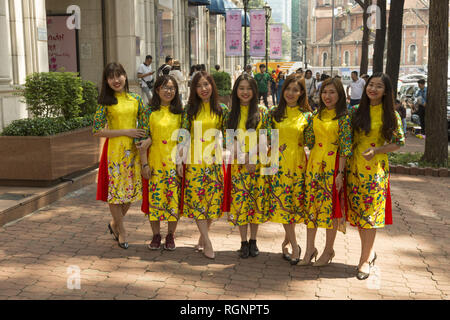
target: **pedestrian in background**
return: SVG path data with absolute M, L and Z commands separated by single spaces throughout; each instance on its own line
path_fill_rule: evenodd
M 263 63 L 259 66 L 260 70 L 260 73 L 257 73 L 254 77 L 257 83 L 258 87 L 258 100 L 259 102 L 262 96 L 264 103 L 267 109 L 269 107 L 268 102 L 268 97 L 269 85 L 271 80 L 271 76 L 266 72 L 266 67 Z
M 374 250 L 374 245 L 376 230 L 392 223 L 392 207 L 390 194 L 389 171 L 389 163 L 387 153 L 397 151 L 405 142 L 400 116 L 394 111 L 394 99 L 392 85 L 389 76 L 383 73 L 375 73 L 370 77 L 364 90 L 359 104 L 350 108 L 349 113 L 352 119 L 354 153 L 349 161 L 347 180 L 348 221 L 354 226 L 358 227 L 361 243 L 361 254 L 356 277 L 360 280 L 368 279 L 370 273 L 370 269 L 374 264 L 377 256 Z
M 349 96 L 349 103 L 350 107 L 359 104 L 361 97 L 363 93 L 366 82 L 362 79 L 358 77 L 358 72 L 354 70 L 351 74 L 352 81 L 348 86 L 346 91 L 347 95 L 348 98 Z M 349 95 L 349 90 L 351 90 L 350 94 Z
M 146 131 L 136 127 L 139 119 L 143 118 L 146 108 L 140 96 L 129 92 L 128 77 L 122 65 L 118 63 L 110 63 L 105 67 L 102 77 L 102 86 L 98 101 L 98 106 L 94 117 L 93 128 L 94 136 L 107 138 L 105 142 L 100 162 L 97 193 L 97 200 L 107 201 L 113 219 L 108 225 L 108 229 L 121 248 L 128 249 L 127 234 L 123 221 L 132 203 L 142 199 L 141 164 L 139 154 L 133 139 L 138 138 L 146 138 Z
M 151 243 L 147 247 L 152 250 L 159 250 L 161 246 L 161 240 L 160 225 L 162 221 L 168 221 L 168 231 L 165 238 L 164 249 L 174 251 L 176 247 L 174 239 L 177 223 L 180 218 L 181 177 L 177 176 L 176 165 L 172 158 L 172 151 L 177 147 L 177 142 L 171 139 L 171 134 L 180 128 L 183 109 L 179 95 L 177 80 L 172 75 L 163 75 L 156 80 L 154 94 L 148 110 L 139 122 L 140 128 L 145 130 L 147 136 L 151 137 L 149 145 L 140 148 L 140 155 L 142 164 L 143 188 L 143 199 L 141 210 L 148 216 L 153 234 Z M 175 66 L 177 61 L 173 61 Z
M 419 88 L 416 93 L 415 96 L 417 99 L 418 112 L 417 113 L 420 119 L 421 131 L 422 135 L 426 135 L 425 128 L 425 111 L 427 100 L 427 88 L 425 87 L 425 83 L 426 83 L 424 79 L 421 79 L 417 81 Z
M 216 72 L 219 72 L 220 70 L 220 65 L 218 64 L 216 64 L 215 67 Z
M 275 70 L 273 70 L 272 73 L 270 82 L 271 88 L 271 92 L 273 105 L 277 105 L 278 104 L 277 95 L 277 76 Z
M 315 82 L 315 78 L 312 77 L 312 71 L 308 69 L 305 73 L 305 82 L 308 99 L 309 105 L 312 106 L 314 105 L 313 98 L 315 94 L 315 86 L 316 88 Z
M 182 128 L 190 132 L 190 159 L 188 159 L 189 152 L 186 148 L 186 137 L 180 137 L 179 145 L 182 159 L 186 166 L 183 172 L 183 165 L 177 164 L 177 170 L 185 179 L 184 190 L 183 215 L 196 221 L 200 234 L 197 247 L 207 258 L 214 259 L 215 255 L 209 235 L 209 229 L 214 219 L 222 217 L 223 187 L 223 166 L 221 161 L 210 154 L 205 153 L 205 149 L 209 146 L 210 142 L 194 135 L 194 122 L 199 123 L 203 132 L 212 129 L 221 130 L 224 137 L 228 115 L 228 106 L 218 103 L 218 92 L 213 77 L 204 71 L 200 71 L 194 77 L 192 81 L 189 99 L 182 120 Z M 194 138 L 201 139 L 201 144 L 194 142 Z M 217 136 L 215 143 L 219 143 Z M 197 160 L 200 155 L 202 160 Z
M 151 66 L 152 61 L 152 57 L 151 55 L 147 55 L 144 62 L 140 65 L 137 71 L 137 75 L 140 80 L 140 82 L 142 93 L 143 96 L 146 97 L 146 101 L 148 104 L 151 100 L 152 96 L 152 92 L 154 80 L 152 75 L 154 74 L 154 73 Z
M 271 222 L 280 223 L 284 226 L 285 236 L 282 245 L 282 257 L 294 266 L 300 261 L 301 249 L 297 242 L 295 230 L 295 225 L 304 221 L 304 204 L 305 174 L 307 161 L 304 147 L 306 142 L 304 132 L 311 120 L 311 110 L 308 104 L 304 79 L 295 74 L 286 78 L 282 88 L 282 92 L 278 106 L 271 109 L 271 129 L 278 129 L 280 159 L 278 167 L 273 169 L 273 174 L 268 176 L 269 189 L 271 201 L 268 209 Z M 292 255 L 290 255 L 286 246 L 291 243 Z
M 367 74 L 363 74 L 362 76 L 361 74 L 361 77 L 365 82 L 367 84 L 369 77 Z
M 319 81 L 317 88 L 319 89 L 317 89 L 318 91 L 316 92 L 320 92 L 320 89 L 323 82 L 324 81 L 329 78 L 330 78 L 330 76 L 326 74 L 322 74 L 320 79 L 320 83 Z
M 330 264 L 335 255 L 334 244 L 338 228 L 338 220 L 343 218 L 345 224 L 345 213 L 341 212 L 345 199 L 343 195 L 345 179 L 346 158 L 352 154 L 351 125 L 347 110 L 345 91 L 340 80 L 335 78 L 325 80 L 321 87 L 319 106 L 305 132 L 306 141 L 309 149 L 311 150 L 307 165 L 305 184 L 305 223 L 307 227 L 307 247 L 304 258 L 299 265 L 310 265 L 313 258 L 317 257 L 318 251 L 315 247 L 317 228 L 326 228 L 326 242 L 324 251 L 318 260 L 313 266 L 324 266 Z
M 285 79 L 285 75 L 281 70 L 278 75 L 277 84 L 277 102 L 279 103 L 282 90 L 282 87 L 284 83 Z
M 251 67 L 251 65 L 247 65 L 245 68 L 244 73 L 248 74 L 249 76 L 253 77 L 252 65 Z
M 165 63 L 159 67 L 157 74 L 157 77 L 164 75 L 168 75 L 172 68 L 173 62 L 173 58 L 169 55 L 165 57 Z
M 256 257 L 259 253 L 256 240 L 259 225 L 268 220 L 266 207 L 269 201 L 265 180 L 260 171 L 261 167 L 257 155 L 258 141 L 250 139 L 248 144 L 245 138 L 249 130 L 254 130 L 259 140 L 259 129 L 270 129 L 268 118 L 268 110 L 263 106 L 258 104 L 258 94 L 256 80 L 244 73 L 235 82 L 232 93 L 232 104 L 226 129 L 238 130 L 234 141 L 228 141 L 227 145 L 234 144 L 240 153 L 235 154 L 238 162 L 235 158 L 229 167 L 231 171 L 230 180 L 231 186 L 229 220 L 234 226 L 239 226 L 241 241 L 240 258 Z M 250 236 L 248 239 L 248 228 L 250 224 Z M 270 142 L 270 133 L 268 139 Z
M 169 75 L 173 76 L 176 80 L 179 91 L 177 94 L 181 102 L 186 93 L 186 81 L 184 76 L 182 72 L 181 71 L 181 65 L 179 61 L 178 60 L 174 60 L 173 64 L 172 69 L 169 73 Z
M 406 132 L 407 128 L 406 119 L 406 109 L 403 105 L 400 100 L 396 99 L 395 102 L 395 109 L 399 114 L 401 118 L 402 122 L 402 126 L 404 133 L 406 139 Z

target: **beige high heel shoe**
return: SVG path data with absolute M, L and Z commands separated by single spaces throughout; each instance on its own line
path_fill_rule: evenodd
M 333 257 L 334 259 L 335 254 L 334 249 L 332 253 L 332 254 L 328 260 L 327 262 L 321 262 L 323 263 L 317 262 L 315 262 L 311 265 L 314 267 L 319 267 L 326 266 L 330 264 L 331 264 Z
M 298 265 L 301 266 L 308 266 L 313 264 L 312 261 L 313 257 L 316 262 L 317 259 L 318 251 L 316 248 L 315 250 L 312 255 L 311 255 L 309 260 L 304 259 L 299 262 Z

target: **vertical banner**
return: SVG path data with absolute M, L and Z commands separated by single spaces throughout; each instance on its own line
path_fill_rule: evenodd
M 241 20 L 242 14 L 240 9 L 235 10 L 227 10 L 226 13 L 226 56 L 242 56 L 242 29 Z
M 255 9 L 257 10 L 250 10 L 250 55 L 256 57 L 263 57 L 266 55 L 265 42 L 265 10 Z
M 270 45 L 270 59 L 282 59 L 282 24 L 271 24 L 270 27 L 269 43 Z
M 78 70 L 77 34 L 75 29 L 71 30 L 67 28 L 66 20 L 71 16 L 65 15 L 63 16 L 47 16 L 47 23 L 48 45 L 49 71 L 56 72 L 56 71 L 77 72 Z

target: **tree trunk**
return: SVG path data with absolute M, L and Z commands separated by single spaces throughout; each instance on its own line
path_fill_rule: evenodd
M 370 31 L 367 24 L 369 17 L 367 10 L 371 2 L 371 0 L 364 0 L 364 2 L 361 0 L 357 0 L 355 1 L 359 4 L 363 11 L 363 36 L 362 41 L 360 70 L 360 74 L 367 74 L 368 70 L 368 47 Z
M 378 0 L 377 5 L 380 9 L 380 28 L 377 29 L 376 32 L 374 47 L 373 62 L 373 73 L 378 72 L 383 72 L 384 56 L 385 43 L 386 35 L 386 0 Z
M 402 27 L 404 4 L 404 0 L 398 0 L 391 2 L 389 16 L 388 32 L 387 55 L 386 73 L 389 75 L 392 81 L 394 95 L 397 99 L 397 85 L 399 73 L 399 69 L 401 56 L 402 32 Z
M 430 0 L 429 27 L 429 41 L 428 64 L 427 102 L 425 108 L 425 128 L 426 132 L 424 160 L 433 164 L 442 165 L 446 164 L 448 160 L 448 141 L 446 112 L 447 98 L 448 47 L 449 0 Z

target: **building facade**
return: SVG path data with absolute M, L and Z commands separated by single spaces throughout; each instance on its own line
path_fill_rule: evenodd
M 26 107 L 19 97 L 15 95 L 16 87 L 24 84 L 27 75 L 35 72 L 58 71 L 78 71 L 82 79 L 91 81 L 99 85 L 104 67 L 108 62 L 117 61 L 123 64 L 128 76 L 131 90 L 139 92 L 136 70 L 148 54 L 153 56 L 152 66 L 154 70 L 162 64 L 166 55 L 170 55 L 181 62 L 181 70 L 187 77 L 192 64 L 205 64 L 208 70 L 219 63 L 224 71 L 232 72 L 235 65 L 241 63 L 242 57 L 225 57 L 225 15 L 214 12 L 205 5 L 208 1 L 172 0 L 0 0 L 0 38 L 2 43 L 0 53 L 0 131 L 13 120 L 28 117 Z M 69 61 L 65 67 L 60 67 L 57 62 L 61 58 Z M 235 6 L 242 7 L 241 1 L 233 0 Z
M 341 70 L 359 70 L 361 59 L 363 28 L 363 12 L 361 7 L 353 1 L 335 0 L 334 46 L 332 51 L 332 13 L 331 0 L 308 0 L 308 18 L 307 63 L 323 72 L 330 73 L 332 61 L 334 69 L 333 73 L 337 73 Z M 405 73 L 425 69 L 428 61 L 428 5 L 426 1 L 405 0 L 403 23 L 401 60 L 400 73 Z M 369 39 L 369 73 L 372 65 L 373 47 L 375 36 L 375 30 L 372 30 Z M 372 25 L 376 25 L 375 19 L 377 15 L 373 14 Z M 389 17 L 389 5 L 387 11 L 387 24 Z M 384 65 L 386 65 L 386 51 Z

